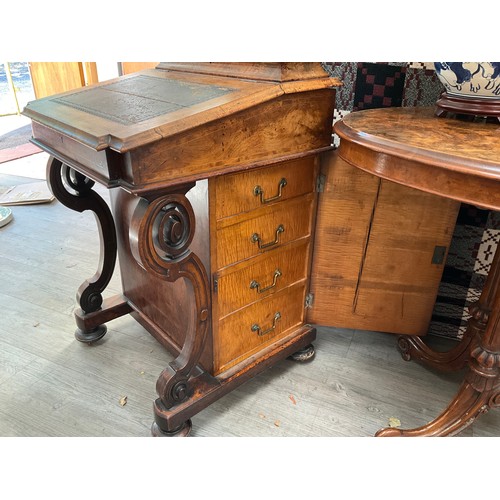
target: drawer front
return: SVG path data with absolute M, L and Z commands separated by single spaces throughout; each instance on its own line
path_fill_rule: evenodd
M 217 276 L 217 299 L 219 307 L 219 317 L 222 318 L 235 311 L 247 305 L 274 294 L 299 281 L 306 280 L 309 251 L 309 238 L 285 246 L 284 248 L 250 260 L 244 267 L 238 266 L 230 267 L 230 272 Z
M 224 267 L 249 258 L 281 247 L 288 242 L 310 235 L 312 207 L 314 193 L 307 195 L 274 206 L 259 212 L 256 217 L 249 219 L 244 219 L 237 223 L 220 228 L 217 232 L 216 254 L 217 258 L 217 270 Z
M 302 323 L 304 314 L 305 285 L 296 285 L 268 298 L 253 304 L 219 321 L 218 350 L 217 360 L 218 372 L 222 371 L 281 337 L 287 335 L 290 329 Z
M 227 175 L 219 177 L 216 181 L 215 190 L 216 197 L 215 218 L 219 219 L 256 209 L 267 204 L 282 201 L 314 191 L 315 187 L 314 165 L 315 157 L 308 157 L 278 164 L 272 167 L 261 168 L 241 173 Z

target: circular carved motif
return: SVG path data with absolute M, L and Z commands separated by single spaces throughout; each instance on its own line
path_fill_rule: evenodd
M 155 217 L 153 224 L 153 235 L 154 243 L 160 251 L 165 253 L 167 257 L 174 258 L 183 254 L 187 249 L 192 239 L 193 232 L 191 230 L 191 215 L 186 206 L 178 203 L 168 203 L 162 207 Z
M 93 287 L 89 286 L 85 288 L 80 297 L 80 308 L 87 313 L 93 312 L 99 310 L 101 307 L 103 300 L 101 293 L 97 290 L 93 289 Z
M 195 230 L 195 216 L 189 200 L 182 194 L 169 194 L 148 203 L 144 198 L 138 205 L 133 218 L 140 222 L 136 230 L 133 220 L 131 226 L 131 249 L 138 262 L 157 273 L 167 276 L 179 269 L 174 265 L 189 255 L 190 251 L 189 247 L 194 236 Z
M 494 394 L 493 394 L 488 403 L 490 408 L 500 407 L 500 387 L 498 387 L 498 392 L 497 392 Z

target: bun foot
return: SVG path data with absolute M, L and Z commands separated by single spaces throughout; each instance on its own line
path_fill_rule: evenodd
M 313 345 L 309 343 L 309 345 L 289 356 L 288 359 L 298 362 L 305 362 L 309 361 L 313 359 L 315 355 L 315 349 Z
M 100 325 L 95 328 L 89 331 L 85 331 L 79 328 L 75 332 L 75 338 L 82 343 L 86 343 L 90 345 L 95 342 L 102 338 L 107 332 L 107 327 L 104 325 Z
M 176 429 L 172 431 L 165 431 L 159 427 L 156 422 L 153 423 L 151 429 L 151 433 L 153 437 L 185 437 L 189 436 L 192 428 L 192 423 L 190 418 L 186 422 Z

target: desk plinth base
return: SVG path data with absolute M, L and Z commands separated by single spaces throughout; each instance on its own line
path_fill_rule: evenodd
M 212 376 L 200 368 L 196 368 L 191 379 L 192 394 L 177 405 L 169 408 L 165 407 L 159 397 L 154 403 L 155 421 L 150 429 L 153 437 L 188 437 L 192 428 L 191 417 L 251 378 L 284 358 L 299 362 L 311 361 L 314 357 L 315 351 L 312 343 L 316 337 L 316 329 L 305 325 L 281 340 L 216 377 Z M 100 339 L 106 332 L 105 323 L 128 313 L 134 313 L 133 309 L 121 294 L 104 301 L 101 309 L 90 314 L 84 314 L 82 310 L 77 310 L 75 316 L 78 327 L 76 337 L 83 343 L 93 343 Z M 95 331 L 103 331 L 102 335 L 92 340 Z M 141 325 L 146 326 L 141 320 Z
M 241 362 L 215 378 L 199 368 L 197 373 L 191 380 L 193 391 L 192 395 L 177 405 L 170 408 L 166 408 L 159 397 L 154 403 L 155 422 L 152 427 L 152 435 L 158 437 L 187 436 L 190 431 L 190 421 L 191 417 L 234 389 L 282 359 L 289 358 L 295 353 L 309 347 L 316 337 L 316 329 L 306 325 L 255 355 Z

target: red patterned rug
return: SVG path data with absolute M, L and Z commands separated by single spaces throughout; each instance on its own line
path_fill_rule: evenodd
M 0 164 L 6 162 L 10 161 L 35 154 L 41 152 L 41 149 L 33 144 L 29 143 L 25 143 L 25 144 L 11 148 L 7 149 L 0 149 Z
M 10 161 L 37 153 L 41 151 L 37 146 L 29 142 L 31 138 L 31 125 L 26 125 L 9 131 L 0 135 L 0 163 L 2 163 Z

